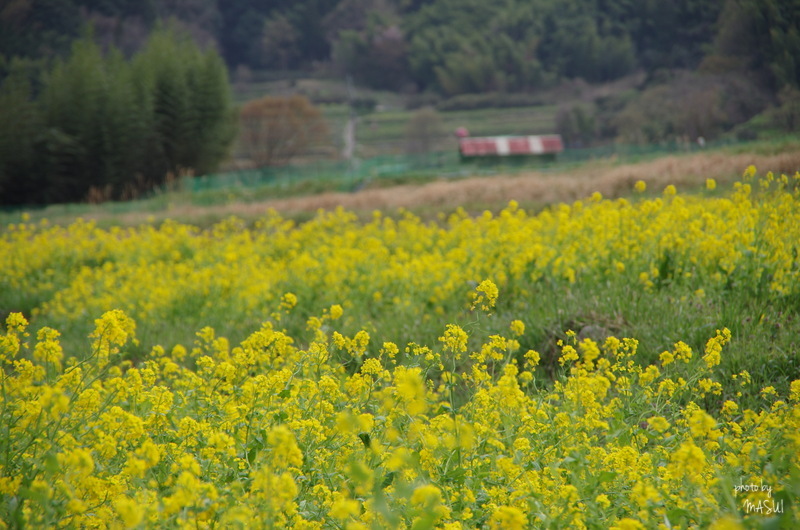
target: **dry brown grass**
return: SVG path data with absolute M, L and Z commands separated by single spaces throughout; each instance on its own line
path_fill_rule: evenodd
M 147 218 L 163 219 L 167 217 L 193 223 L 199 219 L 212 219 L 235 215 L 247 218 L 258 217 L 271 208 L 288 216 L 312 213 L 320 209 L 333 209 L 340 207 L 358 212 L 370 212 L 376 209 L 391 212 L 401 208 L 417 211 L 449 211 L 461 205 L 479 205 L 492 209 L 501 209 L 512 199 L 524 204 L 547 204 L 584 198 L 597 191 L 609 198 L 629 195 L 635 182 L 643 179 L 651 190 L 659 190 L 671 183 L 680 189 L 700 187 L 707 178 L 713 178 L 722 184 L 738 179 L 746 167 L 754 163 L 761 173 L 769 170 L 778 173 L 793 174 L 800 169 L 800 151 L 773 155 L 731 154 L 713 152 L 689 155 L 668 156 L 647 162 L 618 165 L 612 160 L 605 160 L 576 169 L 553 172 L 530 172 L 453 180 L 439 180 L 419 185 L 401 185 L 388 188 L 366 189 L 352 193 L 332 192 L 315 195 L 272 200 L 250 203 L 235 203 L 205 207 L 189 206 L 174 206 L 168 211 L 154 214 L 132 213 L 119 216 L 118 221 L 124 224 L 144 223 Z

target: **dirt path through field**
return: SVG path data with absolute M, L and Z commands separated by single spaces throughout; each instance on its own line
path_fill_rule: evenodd
M 362 212 L 376 210 L 393 211 L 399 208 L 444 210 L 453 209 L 460 205 L 483 205 L 500 209 L 512 199 L 522 203 L 536 203 L 543 204 L 580 199 L 598 191 L 608 198 L 629 194 L 636 181 L 643 179 L 651 190 L 660 190 L 668 184 L 674 184 L 678 189 L 702 185 L 707 178 L 713 178 L 721 183 L 733 181 L 740 177 L 746 167 L 753 164 L 762 172 L 770 171 L 792 175 L 800 169 L 800 152 L 771 155 L 733 154 L 715 152 L 678 156 L 669 156 L 646 162 L 621 165 L 605 160 L 575 169 L 543 172 L 530 172 L 459 179 L 444 179 L 417 185 L 402 185 L 386 188 L 365 189 L 350 193 L 337 192 L 249 203 L 235 203 L 205 207 L 177 205 L 155 217 L 165 216 L 187 221 L 197 217 L 258 216 L 270 209 L 289 215 L 339 207 Z M 140 216 L 143 220 L 152 214 L 132 213 L 123 215 L 121 221 L 134 224 Z

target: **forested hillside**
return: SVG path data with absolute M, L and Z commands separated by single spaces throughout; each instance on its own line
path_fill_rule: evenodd
M 106 46 L 112 44 L 129 54 L 139 49 L 158 20 L 176 18 L 201 46 L 213 46 L 222 54 L 230 70 L 290 70 L 324 68 L 353 75 L 360 83 L 377 88 L 408 91 L 430 90 L 445 95 L 491 91 L 529 91 L 552 85 L 562 79 L 581 78 L 590 82 L 612 80 L 641 69 L 651 73 L 664 69 L 695 69 L 708 57 L 716 70 L 748 69 L 771 89 L 800 84 L 800 0 L 544 0 L 306 0 L 302 1 L 214 0 L 10 0 L 0 10 L 0 54 L 4 71 L 12 57 L 48 58 L 68 51 L 70 42 L 92 26 L 95 39 Z
M 353 98 L 351 79 L 360 89 L 375 89 L 399 102 L 393 141 L 418 146 L 420 131 L 444 123 L 435 112 L 488 110 L 495 116 L 499 107 L 549 107 L 547 130 L 561 134 L 569 149 L 615 142 L 640 144 L 704 142 L 726 136 L 744 140 L 796 131 L 800 123 L 800 0 L 303 0 L 4 0 L 0 7 L 0 204 L 41 204 L 56 201 L 127 199 L 174 181 L 181 175 L 207 175 L 234 158 L 239 167 L 287 164 L 287 156 L 260 156 L 243 136 L 249 111 L 236 107 L 230 80 L 236 83 L 239 104 L 271 94 L 264 79 L 286 81 L 286 93 L 310 100 L 294 102 L 320 122 L 309 128 L 306 118 L 294 117 L 295 131 L 279 133 L 278 144 L 292 145 L 288 152 L 304 156 L 311 141 L 298 142 L 298 131 L 310 131 L 319 148 L 312 157 L 336 158 L 339 152 L 335 137 L 344 125 L 329 129 L 318 106 L 334 107 L 349 120 L 378 107 L 372 97 Z M 258 150 L 275 151 L 262 138 L 275 138 L 275 115 L 265 112 L 256 126 Z M 425 120 L 413 127 L 412 110 L 435 105 Z M 363 150 L 356 156 L 369 157 L 396 151 Z M 263 108 L 289 108 L 283 100 L 274 100 Z M 326 93 L 322 81 L 338 85 L 338 92 Z M 295 81 L 309 79 L 322 82 L 305 88 Z M 503 125 L 491 134 L 510 134 Z M 379 137 L 373 121 L 368 134 Z M 436 141 L 422 141 L 429 150 Z M 242 98 L 248 86 L 256 88 Z
M 214 170 L 225 157 L 236 132 L 226 68 L 219 56 L 211 50 L 203 52 L 186 36 L 168 27 L 151 32 L 143 48 L 127 59 L 116 47 L 104 51 L 88 38 L 73 41 L 68 57 L 55 57 L 50 68 L 36 75 L 25 61 L 15 59 L 10 63 L 8 74 L 0 85 L 0 204 L 37 204 L 89 200 L 130 199 L 183 173 L 205 173 Z

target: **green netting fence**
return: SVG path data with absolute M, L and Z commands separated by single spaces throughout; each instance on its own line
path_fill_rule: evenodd
M 683 153 L 741 143 L 730 141 L 707 144 L 704 148 L 696 144 L 625 145 L 615 144 L 605 146 L 579 149 L 567 149 L 552 161 L 530 157 L 516 158 L 501 157 L 476 161 L 462 161 L 455 150 L 412 155 L 389 155 L 350 161 L 322 161 L 315 163 L 235 171 L 195 177 L 185 177 L 176 184 L 181 193 L 190 195 L 192 204 L 214 204 L 227 200 L 226 196 L 242 198 L 258 188 L 261 192 L 257 196 L 281 195 L 280 190 L 287 190 L 287 195 L 292 195 L 307 182 L 309 190 L 323 190 L 356 191 L 370 182 L 381 179 L 432 178 L 451 178 L 519 172 L 534 169 L 538 171 L 562 170 L 591 161 L 615 157 L 619 161 L 629 162 L 671 153 Z M 139 200 L 114 202 L 92 205 L 83 203 L 43 206 L 26 206 L 0 207 L 0 214 L 11 214 L 15 212 L 45 210 L 50 214 L 79 215 L 98 208 L 111 213 L 125 213 L 131 211 L 160 211 L 167 207 L 171 199 L 165 187 L 144 195 Z
M 322 161 L 313 163 L 243 170 L 190 178 L 183 183 L 185 190 L 195 192 L 243 187 L 245 188 L 267 186 L 289 186 L 305 181 L 317 181 L 334 182 L 344 186 L 357 184 L 368 180 L 385 177 L 393 177 L 426 172 L 437 173 L 458 172 L 460 167 L 457 153 L 440 152 L 418 155 L 407 155 L 383 156 L 366 159 L 356 159 L 349 161 Z
M 376 179 L 419 176 L 451 177 L 519 171 L 533 169 L 544 171 L 577 165 L 595 159 L 615 157 L 619 160 L 633 161 L 663 154 L 692 152 L 736 143 L 730 141 L 722 143 L 710 143 L 704 146 L 684 143 L 667 143 L 655 145 L 630 145 L 612 144 L 600 147 L 567 149 L 554 159 L 544 159 L 533 157 L 501 157 L 462 161 L 456 151 L 426 153 L 413 155 L 390 155 L 347 161 L 322 161 L 313 163 L 235 171 L 189 178 L 182 183 L 183 190 L 191 192 L 263 187 L 289 187 L 305 181 L 326 183 L 338 189 L 355 190 L 365 183 Z

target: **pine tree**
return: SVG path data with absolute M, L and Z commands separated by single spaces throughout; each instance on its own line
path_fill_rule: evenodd
M 31 82 L 23 60 L 12 61 L 9 74 L 0 86 L 0 127 L 0 204 L 22 204 L 39 200 L 38 194 L 42 188 L 41 172 L 37 167 L 37 142 L 43 129 L 40 108 L 33 98 Z
M 102 188 L 105 184 L 104 166 L 105 162 L 104 146 L 107 133 L 107 123 L 105 113 L 107 107 L 106 72 L 101 50 L 89 38 L 74 42 L 70 57 L 65 61 L 59 61 L 47 78 L 42 100 L 46 134 L 45 146 L 48 165 L 46 200 L 60 202 L 82 200 L 91 187 Z
M 191 130 L 191 123 L 189 119 L 189 90 L 186 71 L 188 67 L 185 42 L 180 41 L 172 30 L 158 30 L 152 34 L 144 49 L 135 59 L 134 67 L 136 76 L 144 85 L 144 90 L 148 97 L 148 106 L 151 113 L 150 128 L 148 135 L 148 156 L 150 160 L 145 171 L 153 184 L 161 184 L 169 173 L 177 174 L 183 166 L 187 157 L 185 153 Z
M 187 164 L 200 174 L 213 171 L 228 154 L 228 149 L 235 137 L 236 129 L 235 115 L 232 110 L 230 88 L 225 67 L 219 55 L 210 51 L 200 56 L 188 74 L 188 83 L 190 94 L 189 122 L 194 134 L 190 138 L 190 157 L 186 160 Z
M 144 49 L 134 60 L 135 77 L 142 83 L 150 116 L 150 130 L 147 141 L 150 161 L 146 168 L 147 177 L 155 184 L 161 184 L 169 173 L 176 174 L 187 169 L 202 173 L 214 170 L 225 157 L 235 134 L 230 89 L 224 64 L 215 52 L 209 51 L 204 54 L 185 36 L 170 28 L 163 28 L 154 32 Z
M 75 42 L 68 58 L 56 62 L 50 72 L 44 76 L 38 99 L 24 71 L 9 74 L 0 88 L 0 192 L 4 204 L 82 201 L 88 199 L 130 198 L 165 181 L 167 175 L 185 170 L 201 173 L 213 171 L 226 155 L 235 135 L 235 122 L 226 70 L 218 54 L 212 51 L 204 53 L 186 36 L 167 28 L 154 31 L 143 51 L 129 62 L 113 47 L 105 55 L 89 36 Z
M 106 100 L 105 117 L 106 131 L 104 139 L 104 181 L 115 197 L 131 197 L 138 194 L 143 172 L 140 162 L 148 157 L 146 141 L 149 119 L 141 90 L 137 90 L 132 68 L 120 53 L 115 50 L 109 55 L 106 65 Z

